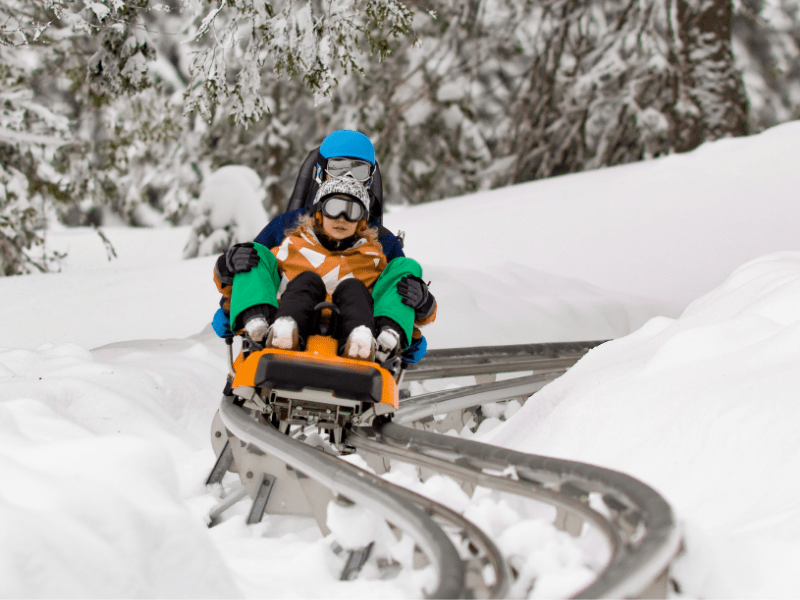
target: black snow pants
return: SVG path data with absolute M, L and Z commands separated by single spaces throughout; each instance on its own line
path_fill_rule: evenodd
M 290 317 L 297 321 L 301 347 L 305 347 L 308 336 L 317 333 L 313 330 L 314 322 L 314 306 L 326 300 L 327 292 L 321 277 L 315 271 L 305 271 L 289 282 L 281 297 L 275 318 Z M 331 333 L 339 342 L 339 351 L 354 328 L 363 325 L 374 331 L 373 298 L 363 282 L 353 277 L 340 282 L 332 295 L 332 300 L 339 310 L 338 328 Z

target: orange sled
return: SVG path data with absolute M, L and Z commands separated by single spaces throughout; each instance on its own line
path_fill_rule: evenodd
M 290 351 L 278 349 L 263 349 L 239 356 L 233 365 L 235 372 L 232 384 L 233 395 L 259 409 L 267 420 L 286 433 L 291 426 L 310 427 L 329 432 L 331 442 L 341 451 L 345 451 L 344 442 L 346 430 L 352 426 L 372 426 L 374 418 L 387 419 L 398 407 L 398 388 L 392 373 L 377 363 L 344 358 L 337 355 L 337 341 L 331 337 L 320 335 L 309 336 L 306 351 Z

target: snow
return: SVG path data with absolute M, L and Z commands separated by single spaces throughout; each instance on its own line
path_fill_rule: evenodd
M 0 332 L 0 346 L 34 349 L 44 342 L 59 344 L 70 342 L 89 348 L 124 340 L 182 338 L 196 334 L 209 319 L 209 309 L 218 303 L 219 296 L 214 285 L 208 286 L 214 267 L 214 256 L 182 262 L 181 252 L 190 228 L 156 229 L 104 228 L 103 232 L 112 244 L 118 258 L 109 260 L 100 237 L 90 229 L 55 231 L 48 237 L 47 250 L 70 252 L 59 274 L 39 274 L 23 277 L 11 277 L 2 279 L 2 328 Z
M 392 214 L 390 228 L 408 231 L 406 252 L 428 266 L 475 268 L 477 273 L 495 273 L 498 266 L 523 265 L 527 269 L 575 280 L 618 293 L 659 301 L 675 317 L 690 302 L 723 282 L 727 275 L 743 263 L 773 251 L 800 250 L 797 153 L 800 121 L 794 121 L 753 137 L 728 139 L 701 146 L 696 151 L 651 161 L 544 180 L 433 203 Z
M 259 175 L 249 167 L 238 165 L 227 165 L 216 170 L 205 178 L 199 198 L 192 205 L 191 209 L 196 216 L 193 225 L 195 233 L 187 242 L 183 255 L 187 258 L 219 254 L 220 248 L 226 249 L 235 243 L 251 241 L 260 231 L 267 219 L 264 201 L 266 194 Z
M 523 404 L 492 405 L 475 438 L 512 448 L 598 464 L 627 472 L 657 488 L 673 505 L 685 533 L 686 550 L 672 569 L 684 597 L 795 597 L 800 534 L 796 391 L 800 385 L 800 212 L 797 203 L 800 124 L 795 121 L 750 138 L 719 141 L 680 156 L 533 183 L 389 212 L 386 225 L 408 232 L 406 251 L 421 262 L 439 303 L 438 321 L 425 331 L 431 347 L 443 347 L 616 338 L 592 350 L 575 367 Z M 357 581 L 337 581 L 343 562 L 310 518 L 269 515 L 258 525 L 246 526 L 247 502 L 230 509 L 217 527 L 206 528 L 208 512 L 220 499 L 220 486 L 203 485 L 214 458 L 208 435 L 227 369 L 226 350 L 207 325 L 219 301 L 211 279 L 214 257 L 180 260 L 189 229 L 105 229 L 118 257 L 108 261 L 102 239 L 92 230 L 51 231 L 47 249 L 70 250 L 60 273 L 0 279 L 0 531 L 0 594 L 4 597 L 420 597 L 433 574 L 410 569 L 411 549 L 358 507 L 330 506 L 329 524 L 342 547 L 376 539 L 376 553 L 406 565 L 398 578 L 382 581 L 371 561 Z M 397 466 L 386 477 L 439 500 L 486 528 L 521 575 L 513 590 L 515 596 L 555 597 L 576 592 L 602 564 L 603 556 L 547 524 L 553 510 L 478 489 L 471 498 L 450 480 L 436 475 L 421 483 L 409 467 Z
M 694 538 L 702 539 L 704 562 L 718 562 L 726 571 L 724 579 L 704 565 L 682 565 L 678 573 L 686 572 L 684 587 L 690 596 L 790 597 L 796 594 L 796 578 L 786 579 L 791 564 L 800 558 L 799 484 L 793 475 L 800 466 L 800 453 L 795 436 L 800 424 L 796 395 L 800 378 L 800 252 L 786 252 L 757 259 L 736 270 L 720 287 L 691 304 L 678 319 L 656 318 L 631 336 L 609 342 L 584 357 L 575 367 L 522 408 L 518 417 L 492 431 L 484 440 L 530 452 L 602 464 L 647 481 L 667 497 L 682 518 L 691 544 Z M 642 414 L 642 398 L 648 403 L 646 414 Z M 595 424 L 602 418 L 604 425 L 599 431 Z M 710 482 L 714 487 L 713 497 L 707 492 Z
M 245 230 L 237 232 L 237 241 L 247 241 L 257 235 L 260 230 L 258 223 L 264 221 L 267 216 L 258 197 L 261 181 L 257 173 L 248 167 L 229 165 L 214 171 L 205 182 L 198 202 L 201 210 L 209 212 L 211 225 L 215 230 L 234 223 Z M 224 197 L 224 201 L 220 201 L 220 197 Z
M 3 474 L 0 503 L 0 593 L 5 597 L 119 597 L 123 596 L 202 597 L 228 596 L 237 588 L 201 523 L 188 509 L 176 467 L 188 474 L 191 465 L 183 462 L 198 450 L 197 436 L 208 417 L 198 421 L 198 392 L 216 378 L 206 377 L 208 350 L 191 346 L 163 363 L 171 372 L 161 374 L 135 366 L 142 358 L 132 348 L 120 356 L 103 360 L 104 351 L 93 354 L 73 343 L 56 346 L 44 345 L 38 350 L 0 349 L 0 470 Z M 213 404 L 206 403 L 204 414 L 213 414 Z M 192 549 L 191 560 L 185 560 L 188 547 Z

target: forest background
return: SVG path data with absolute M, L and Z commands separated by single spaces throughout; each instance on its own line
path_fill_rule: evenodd
M 775 124 L 800 118 L 800 8 L 796 0 L 317 0 L 311 2 L 246 0 L 95 0 L 1 0 L 0 5 L 0 275 L 57 269 L 60 257 L 46 248 L 47 224 L 99 226 L 112 223 L 148 226 L 194 222 L 195 242 L 186 255 L 220 251 L 238 239 L 235 222 L 228 223 L 213 245 L 196 243 L 216 232 L 197 200 L 205 180 L 224 165 L 245 165 L 259 174 L 264 207 L 270 216 L 282 211 L 302 160 L 332 129 L 349 128 L 365 132 L 375 143 L 388 202 L 414 204 L 536 179 L 631 162 L 694 149 L 704 141 L 756 133 Z

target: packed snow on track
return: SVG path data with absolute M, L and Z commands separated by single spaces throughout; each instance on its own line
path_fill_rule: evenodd
M 800 388 L 800 173 L 800 123 L 794 122 L 748 138 L 708 143 L 694 152 L 639 164 L 552 179 L 391 212 L 384 218 L 390 229 L 407 231 L 406 252 L 421 262 L 439 303 L 439 319 L 426 333 L 432 348 L 610 338 L 506 419 L 488 418 L 478 432 L 450 432 L 525 451 L 578 460 L 621 470 L 655 487 L 674 506 L 684 531 L 686 550 L 672 568 L 679 595 L 690 597 L 785 597 L 797 595 L 796 561 L 800 556 L 800 457 L 795 440 L 800 421 L 796 390 Z M 51 230 L 47 247 L 69 252 L 61 273 L 0 279 L 0 524 L 0 596 L 334 597 L 420 597 L 432 574 L 404 567 L 396 579 L 380 580 L 375 565 L 369 562 L 356 581 L 338 582 L 341 561 L 311 519 L 267 515 L 260 525 L 245 525 L 246 502 L 230 510 L 222 524 L 207 529 L 207 517 L 221 490 L 203 485 L 214 458 L 208 434 L 227 370 L 225 347 L 207 327 L 218 301 L 211 277 L 214 257 L 181 260 L 190 229 L 105 229 L 118 257 L 108 261 L 101 239 L 91 230 Z M 420 484 L 408 468 L 396 468 L 389 477 L 460 510 L 492 535 L 521 575 L 512 594 L 550 597 L 572 595 L 601 567 L 602 558 L 551 527 L 534 509 L 480 490 L 470 499 L 454 482 L 439 476 Z M 362 511 L 332 508 L 328 521 L 343 546 L 378 538 L 383 552 L 408 566 L 410 547 L 387 537 L 384 524 Z

